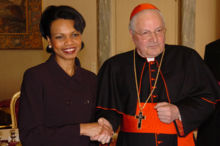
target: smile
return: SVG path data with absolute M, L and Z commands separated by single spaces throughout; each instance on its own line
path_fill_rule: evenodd
M 75 48 L 69 48 L 62 50 L 66 53 L 72 53 L 77 49 Z

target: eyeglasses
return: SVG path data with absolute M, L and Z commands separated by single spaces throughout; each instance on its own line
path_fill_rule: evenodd
M 162 27 L 155 29 L 152 33 L 152 31 L 145 30 L 147 31 L 141 32 L 137 32 L 134 30 L 132 30 L 133 32 L 139 35 L 144 39 L 148 39 L 148 38 L 152 37 L 153 33 L 158 37 L 159 35 L 159 37 L 164 35 L 164 34 L 166 30 L 166 28 Z

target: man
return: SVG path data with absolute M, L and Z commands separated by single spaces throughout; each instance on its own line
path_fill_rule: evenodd
M 114 56 L 105 62 L 99 72 L 98 77 L 98 98 L 97 102 L 98 114 L 98 118 L 102 117 L 109 121 L 115 132 L 120 124 L 120 129 L 117 141 L 118 146 L 194 146 L 193 131 L 205 120 L 206 120 L 213 111 L 215 106 L 215 95 L 217 83 L 212 82 L 214 78 L 198 54 L 192 49 L 181 46 L 165 45 L 165 34 L 166 30 L 164 21 L 159 9 L 150 4 L 141 4 L 136 7 L 131 14 L 130 19 L 130 34 L 136 47 L 135 50 Z
M 197 144 L 197 146 L 208 146 L 206 145 L 215 146 L 220 146 L 220 132 L 219 134 L 220 128 L 220 124 L 219 126 L 220 120 L 220 101 L 218 98 L 217 102 L 215 112 L 211 115 L 209 119 L 202 124 L 198 129 Z M 215 77 L 219 84 L 220 86 L 220 39 L 217 40 L 206 45 L 204 60 L 205 62 L 213 73 Z
M 209 67 L 218 81 L 220 81 L 220 39 L 219 39 L 215 41 L 210 43 L 207 45 L 206 46 L 204 60 L 205 62 Z

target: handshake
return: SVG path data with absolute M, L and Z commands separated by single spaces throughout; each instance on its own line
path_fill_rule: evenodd
M 98 122 L 90 123 L 81 123 L 80 126 L 80 135 L 89 136 L 90 138 L 90 140 L 94 141 L 98 141 L 102 143 L 102 144 L 109 143 L 114 133 L 112 126 L 105 118 L 100 118 L 99 117 Z

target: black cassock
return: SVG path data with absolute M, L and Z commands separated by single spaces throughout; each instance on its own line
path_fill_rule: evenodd
M 198 128 L 197 145 L 198 146 L 208 146 L 206 145 L 215 146 L 220 146 L 220 132 L 219 134 L 220 128 L 220 100 L 217 101 L 215 113 L 204 123 Z M 205 52 L 204 59 L 205 62 L 213 73 L 216 79 L 219 83 L 220 86 L 220 39 L 210 43 L 207 45 L 206 46 Z
M 220 81 L 220 39 L 219 39 L 215 41 L 210 43 L 207 46 L 206 44 L 204 59 L 205 62 L 213 73 L 217 80 Z
M 165 53 L 156 87 L 154 92 L 148 103 L 153 104 L 159 102 L 169 102 L 176 105 L 179 109 L 181 116 L 181 122 L 174 121 L 173 123 L 175 126 L 176 134 L 167 134 L 159 131 L 155 133 L 135 132 L 130 129 L 138 128 L 136 124 L 128 126 L 124 129 L 127 121 L 122 118 L 133 117 L 134 122 L 138 107 L 137 97 L 137 93 L 135 84 L 135 80 L 133 55 L 133 51 L 131 51 L 114 56 L 105 62 L 99 72 L 98 77 L 98 88 L 97 111 L 97 118 L 103 117 L 110 121 L 115 131 L 119 125 L 122 127 L 119 133 L 117 143 L 118 146 L 152 146 L 156 145 L 163 146 L 176 146 L 178 142 L 177 141 L 179 136 L 186 136 L 194 130 L 212 114 L 215 107 L 216 99 L 219 94 L 217 82 L 215 80 L 210 71 L 201 58 L 195 51 L 187 47 L 170 45 L 165 45 Z M 145 58 L 141 58 L 135 51 L 136 61 L 136 67 L 138 86 L 141 87 L 140 94 L 140 99 L 143 104 L 145 102 L 154 84 L 161 56 L 156 57 L 154 62 L 148 62 Z M 156 125 L 153 121 L 145 127 L 149 128 Z M 142 119 L 142 124 L 149 116 L 146 115 L 146 119 Z M 189 145 L 194 145 L 194 142 Z M 144 107 L 147 108 L 148 104 Z M 136 119 L 136 120 L 138 124 L 138 119 Z M 140 84 L 140 77 L 141 81 L 141 85 Z

